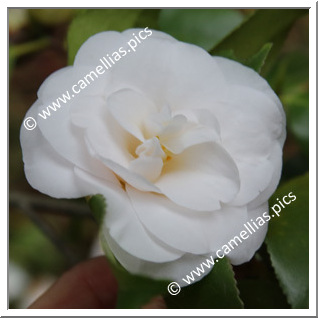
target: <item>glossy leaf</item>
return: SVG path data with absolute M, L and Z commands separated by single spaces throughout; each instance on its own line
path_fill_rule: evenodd
M 168 308 L 183 308 L 188 309 L 195 308 L 208 309 L 206 308 L 215 309 L 222 309 L 243 308 L 243 303 L 239 297 L 239 293 L 236 284 L 232 267 L 228 259 L 224 258 L 217 262 L 210 273 L 200 281 L 189 286 L 182 288 L 179 294 L 174 296 L 170 295 L 166 297 Z
M 266 242 L 271 261 L 278 279 L 287 297 L 289 303 L 295 308 L 308 308 L 309 286 L 309 182 L 308 173 L 306 175 L 296 178 L 279 187 L 270 201 L 271 208 L 274 204 L 278 204 L 275 208 L 278 212 L 279 208 L 277 197 L 286 208 L 282 208 L 279 217 L 271 211 L 270 215 L 274 215 L 270 221 Z M 283 198 L 291 192 L 297 198 L 289 204 L 283 203 Z M 287 197 L 287 203 L 291 199 Z
M 242 60 L 247 59 L 254 55 L 267 43 L 273 43 L 273 47 L 269 55 L 267 64 L 270 64 L 276 56 L 281 47 L 288 32 L 295 20 L 308 13 L 308 9 L 257 9 L 256 12 L 243 22 L 241 26 L 234 31 L 210 51 L 211 55 L 216 55 L 225 50 L 232 50 L 237 57 Z
M 221 56 L 226 58 L 231 59 L 247 66 L 253 69 L 257 72 L 259 73 L 261 70 L 263 66 L 272 47 L 272 43 L 267 43 L 254 55 L 247 59 L 241 59 L 237 57 L 232 49 L 230 50 L 224 50 L 218 53 L 218 56 Z
M 200 46 L 207 50 L 209 50 L 219 42 L 237 27 L 241 24 L 244 18 L 241 12 L 237 10 L 225 9 L 165 9 L 161 11 L 159 18 L 159 26 L 161 30 L 171 35 L 179 40 Z
M 272 42 L 281 33 L 287 30 L 295 20 L 309 12 L 305 9 L 259 9 L 237 29 L 214 48 L 212 52 L 217 52 L 221 50 L 229 49 L 233 49 L 237 56 L 241 58 L 248 58 L 259 50 L 265 43 Z
M 121 31 L 133 27 L 142 9 L 92 9 L 83 12 L 76 17 L 72 22 L 69 28 L 67 40 L 68 44 L 68 60 L 69 64 L 73 63 L 76 54 L 81 45 L 91 36 L 99 32 L 110 30 Z
M 309 92 L 305 93 L 301 93 L 288 95 L 282 95 L 281 99 L 285 107 L 287 118 L 287 126 L 292 133 L 298 141 L 304 153 L 309 154 Z
M 309 61 L 308 54 L 298 52 L 294 53 L 285 54 L 282 58 L 278 60 L 273 69 L 268 75 L 268 80 L 270 84 L 279 94 L 279 96 L 284 106 L 287 118 L 287 127 L 290 133 L 291 132 L 298 142 L 304 154 L 308 157 L 309 149 Z
M 272 43 L 266 43 L 257 53 L 250 58 L 245 61 L 244 64 L 249 67 L 253 69 L 257 72 L 260 73 L 261 70 L 263 66 L 272 47 Z

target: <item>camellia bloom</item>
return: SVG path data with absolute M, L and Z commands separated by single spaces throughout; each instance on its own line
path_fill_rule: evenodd
M 129 53 L 128 41 L 141 30 L 131 29 L 124 32 L 103 32 L 90 37 L 77 52 L 74 65 L 59 70 L 46 79 L 38 91 L 38 99 L 25 116 L 37 118 L 37 128 L 31 131 L 21 128 L 21 140 L 26 175 L 30 184 L 41 192 L 57 198 L 75 198 L 102 193 L 106 198 L 107 208 L 102 227 L 102 233 L 114 255 L 128 271 L 152 277 L 178 281 L 244 229 L 244 223 L 255 220 L 268 210 L 268 199 L 275 190 L 280 178 L 282 163 L 282 148 L 285 138 L 285 117 L 281 103 L 266 81 L 251 69 L 231 60 L 212 56 L 197 46 L 180 42 L 165 33 L 155 31 L 132 52 L 122 57 L 102 75 L 45 120 L 37 116 L 46 106 L 98 66 L 102 57 L 121 48 Z M 227 255 L 234 265 L 249 261 L 263 241 L 268 227 L 264 224 L 260 229 Z

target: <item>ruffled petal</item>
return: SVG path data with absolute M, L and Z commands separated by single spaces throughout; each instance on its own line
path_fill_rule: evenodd
M 186 209 L 175 204 L 162 195 L 141 192 L 131 187 L 127 186 L 127 191 L 137 215 L 149 232 L 165 243 L 177 249 L 188 253 L 199 254 L 204 254 L 219 248 L 233 236 L 237 234 L 247 219 L 246 207 L 237 207 L 223 206 L 219 211 L 201 212 Z
M 104 238 L 114 254 L 123 267 L 127 269 L 130 272 L 134 274 L 145 276 L 156 279 L 164 279 L 176 282 L 182 287 L 189 285 L 183 279 L 187 280 L 187 275 L 189 275 L 192 270 L 196 270 L 196 267 L 201 265 L 207 258 L 210 259 L 210 255 L 199 255 L 185 254 L 178 259 L 171 262 L 157 263 L 140 260 L 125 251 L 115 242 L 107 232 L 103 233 Z M 205 272 L 199 277 L 195 277 L 195 282 L 199 281 L 208 274 L 212 270 L 213 266 L 211 265 L 210 269 L 206 268 Z
M 74 163 L 67 160 L 57 152 L 43 136 L 38 127 L 31 131 L 27 130 L 22 125 L 20 133 L 20 140 L 23 154 L 24 168 L 27 180 L 33 187 L 41 192 L 56 198 L 75 198 L 82 197 L 88 194 L 90 190 L 79 187 L 78 182 L 74 174 Z M 115 182 L 116 178 L 112 172 L 107 167 L 100 163 L 96 162 L 95 168 L 92 172 L 110 181 Z M 26 117 L 36 117 L 39 100 L 28 110 Z
M 237 167 L 229 155 L 222 147 L 215 143 L 205 143 L 188 148 L 182 153 L 174 157 L 165 163 L 161 176 L 154 184 L 170 199 L 181 206 L 200 211 L 208 211 L 220 209 L 220 202 L 228 202 L 234 199 L 239 189 L 240 182 Z
M 113 116 L 122 127 L 124 129 L 131 134 L 141 141 L 144 141 L 143 127 L 143 123 L 145 119 L 149 114 L 157 111 L 155 105 L 148 99 L 141 94 L 137 92 L 127 89 L 116 92 L 109 96 L 107 102 L 107 106 Z
M 117 242 L 122 249 L 140 259 L 155 262 L 162 262 L 171 261 L 180 258 L 183 253 L 177 250 L 172 248 L 153 237 L 145 230 L 137 216 L 125 191 L 119 186 L 101 179 L 92 176 L 82 170 L 76 168 L 75 172 L 80 182 L 85 188 L 89 186 L 91 190 L 90 194 L 103 194 L 106 200 L 107 209 L 103 224 L 102 232 L 109 232 L 110 236 Z

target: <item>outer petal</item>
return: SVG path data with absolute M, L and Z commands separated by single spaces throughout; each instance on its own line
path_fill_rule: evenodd
M 41 131 L 43 136 L 56 152 L 75 165 L 92 172 L 98 174 L 100 169 L 103 169 L 100 161 L 93 158 L 89 155 L 85 143 L 83 130 L 73 125 L 70 118 L 70 107 L 79 100 L 79 95 L 65 104 L 61 103 L 61 107 L 55 111 L 51 111 L 51 116 L 46 119 L 44 119 L 36 115 L 36 113 L 41 113 L 43 109 L 46 109 L 47 105 L 51 105 L 54 100 L 50 98 L 54 95 L 56 99 L 60 95 L 55 95 L 55 93 L 61 93 L 63 88 L 65 92 L 64 84 L 68 83 L 72 85 L 74 79 L 77 77 L 78 73 L 71 68 L 67 68 L 55 73 L 46 80 L 42 85 L 38 93 L 40 100 L 33 106 L 38 108 L 33 110 L 38 126 Z M 97 89 L 95 85 L 90 85 L 96 89 Z M 84 97 L 82 94 L 80 98 Z
M 268 187 L 272 180 L 274 169 L 276 169 L 277 161 L 271 154 L 283 131 L 283 119 L 276 105 L 271 99 L 262 93 L 252 89 L 238 86 L 232 86 L 232 95 L 228 104 L 218 111 L 221 130 L 222 144 L 234 159 L 237 164 L 239 170 L 241 183 L 240 191 L 235 200 L 231 204 L 243 205 L 248 203 L 253 200 L 263 191 Z M 276 152 L 278 156 L 281 161 L 281 155 Z
M 22 126 L 20 132 L 20 139 L 23 155 L 24 167 L 27 180 L 33 187 L 41 192 L 56 198 L 74 198 L 81 197 L 88 194 L 87 189 L 83 189 L 78 186 L 77 180 L 73 170 L 74 169 L 74 165 L 59 155 L 43 137 L 38 127 L 31 131 L 26 130 L 24 126 Z M 36 104 L 27 112 L 26 117 L 34 116 L 37 104 Z
M 231 96 L 226 106 L 217 111 L 219 115 L 219 120 L 221 128 L 222 143 L 234 158 L 243 161 L 255 162 L 255 159 L 267 157 L 270 153 L 272 146 L 281 135 L 283 131 L 282 117 L 276 105 L 264 94 L 248 88 L 240 86 L 231 86 Z
M 103 194 L 106 199 L 107 209 L 103 225 L 103 231 L 109 231 L 110 236 L 120 245 L 122 249 L 140 259 L 155 262 L 163 262 L 175 260 L 181 257 L 183 253 L 164 244 L 157 239 L 152 237 L 143 227 L 135 212 L 125 191 L 119 186 L 101 179 L 96 178 L 85 172 L 79 169 L 75 169 L 75 172 L 79 179 L 79 183 L 85 187 L 89 186 L 91 190 L 91 194 Z
M 122 266 L 132 273 L 150 277 L 156 279 L 165 279 L 177 282 L 182 288 L 188 284 L 181 279 L 186 277 L 188 274 L 208 258 L 210 258 L 210 254 L 204 255 L 197 255 L 185 254 L 180 258 L 174 261 L 161 263 L 160 264 L 141 260 L 124 251 L 111 237 L 107 232 L 104 232 L 104 237 L 106 240 L 112 251 Z M 209 271 L 208 269 L 200 276 L 195 280 L 198 281 L 208 274 L 212 270 L 212 266 Z
M 283 152 L 281 148 L 281 145 L 277 142 L 274 147 L 273 146 L 272 152 L 268 160 L 271 164 L 273 168 L 273 171 L 271 175 L 271 178 L 266 188 L 253 200 L 249 204 L 250 209 L 255 208 L 268 201 L 268 200 L 275 191 L 279 183 L 281 175 L 282 167 L 282 156 Z
M 248 210 L 248 220 L 253 227 L 256 232 L 254 233 L 252 229 L 253 234 L 249 234 L 246 230 L 246 228 L 242 228 L 242 230 L 245 230 L 249 236 L 244 240 L 237 246 L 233 244 L 235 247 L 227 256 L 231 261 L 232 265 L 239 265 L 250 260 L 254 256 L 255 252 L 259 249 L 263 242 L 265 238 L 267 231 L 268 225 L 268 221 L 264 218 L 263 214 L 268 211 L 268 203 L 266 202 L 256 208 L 251 209 L 250 207 Z M 253 223 L 253 220 L 258 227 L 258 230 Z M 239 236 L 240 231 L 235 234 Z M 264 222 L 261 221 L 262 218 Z M 260 225 L 257 224 L 264 224 Z
M 231 207 L 223 206 L 219 211 L 201 212 L 186 209 L 175 204 L 163 196 L 154 194 L 141 192 L 128 186 L 127 191 L 137 214 L 144 226 L 160 240 L 179 250 L 190 253 L 197 254 L 204 254 L 217 249 L 227 242 L 230 238 L 238 233 L 247 219 L 246 207 Z
M 188 148 L 181 154 L 166 162 L 162 172 L 162 176 L 156 181 L 155 185 L 170 199 L 181 206 L 196 210 L 205 211 L 215 210 L 220 208 L 220 202 L 227 202 L 232 201 L 239 189 L 239 179 L 237 167 L 229 155 L 217 143 L 205 143 Z
M 110 57 L 113 52 L 118 52 L 120 48 L 126 49 L 126 50 L 130 49 L 127 43 L 129 40 L 134 39 L 133 33 L 137 34 L 143 29 L 129 29 L 121 33 L 114 31 L 101 32 L 94 35 L 89 38 L 80 48 L 77 53 L 75 58 L 74 65 L 85 65 L 96 66 L 97 64 L 101 64 L 100 59 L 104 57 L 108 58 L 107 53 Z M 151 30 L 151 38 L 154 38 L 163 40 L 167 40 L 172 42 L 176 42 L 177 40 L 165 33 L 159 31 Z M 140 49 L 137 46 L 136 50 Z
M 285 127 L 286 123 L 285 115 L 282 104 L 277 96 L 266 81 L 258 73 L 251 69 L 239 63 L 225 58 L 219 57 L 214 57 L 214 59 L 217 63 L 225 77 L 226 81 L 230 84 L 235 85 L 239 85 L 249 87 L 266 94 L 276 105 L 281 115 L 283 123 L 283 127 Z M 285 140 L 286 136 L 286 131 L 287 130 L 283 129 L 279 140 L 282 146 Z
M 155 104 L 161 107 L 167 104 L 174 110 L 188 108 L 205 108 L 208 104 L 217 102 L 224 99 L 224 91 L 226 88 L 222 73 L 217 64 L 209 54 L 202 49 L 192 45 L 180 42 L 163 39 L 159 40 L 150 36 L 137 47 L 136 52 L 131 52 L 117 62 L 112 69 L 113 83 L 116 88 L 131 88 L 147 92 Z M 200 77 L 200 81 L 196 80 Z

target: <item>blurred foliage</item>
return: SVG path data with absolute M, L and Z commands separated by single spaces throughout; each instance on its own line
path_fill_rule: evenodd
M 279 218 L 273 213 L 266 239 L 266 242 L 271 259 L 272 264 L 282 287 L 292 308 L 308 308 L 309 304 L 309 174 L 296 178 L 284 184 L 275 192 L 270 201 L 270 207 L 278 203 L 276 198 L 281 200 L 291 192 L 296 196 L 295 202 L 290 202 L 289 205 L 283 204 L 283 208 L 278 205 L 281 210 Z
M 244 16 L 240 11 L 228 9 L 216 9 L 212 10 L 200 9 L 167 9 L 165 10 L 161 10 L 159 17 L 159 26 L 161 30 L 171 35 L 181 41 L 195 44 L 207 50 L 211 49 L 242 23 Z
M 268 67 L 270 67 L 272 62 L 277 56 L 283 44 L 287 34 L 294 22 L 303 15 L 308 14 L 308 10 L 302 9 L 259 9 L 261 10 L 256 10 L 245 20 L 243 24 L 210 51 L 213 55 L 222 55 L 222 51 L 231 49 L 240 60 L 248 59 L 255 54 L 267 43 L 272 43 L 273 47 L 267 62 Z M 267 74 L 263 70 L 262 75 Z
M 136 21 L 138 16 L 142 11 L 139 9 L 96 9 L 94 10 L 88 10 L 82 14 L 78 15 L 72 22 L 69 29 L 68 34 L 68 48 L 69 64 L 72 64 L 74 60 L 76 54 L 81 45 L 91 36 L 99 32 L 109 30 L 124 31 L 124 30 L 132 27 Z
M 30 16 L 36 21 L 41 24 L 47 26 L 52 26 L 67 22 L 71 20 L 72 18 L 76 13 L 77 12 L 73 9 L 30 9 L 29 12 Z
M 217 9 L 31 9 L 9 9 L 9 62 L 10 79 L 9 96 L 10 102 L 9 159 L 9 189 L 33 195 L 38 192 L 30 188 L 24 177 L 19 142 L 19 129 L 26 111 L 35 100 L 37 90 L 46 77 L 54 71 L 72 62 L 79 47 L 89 36 L 104 30 L 122 30 L 133 27 L 148 27 L 166 32 L 180 40 L 201 46 L 213 55 L 221 55 L 241 62 L 259 72 L 266 78 L 281 100 L 286 112 L 288 133 L 284 149 L 283 186 L 279 187 L 273 198 L 280 198 L 292 190 L 298 199 L 283 211 L 280 218 L 275 218 L 270 223 L 268 236 L 265 243 L 249 263 L 231 268 L 227 261 L 219 262 L 208 276 L 200 283 L 186 288 L 177 298 L 166 297 L 170 307 L 187 308 L 239 308 L 242 300 L 245 308 L 308 308 L 308 177 L 294 178 L 308 172 L 309 144 L 309 105 L 308 10 L 292 9 L 229 10 Z M 59 275 L 71 265 L 61 251 L 18 209 L 10 207 L 9 240 L 9 257 L 35 277 L 41 274 Z M 86 258 L 98 228 L 91 219 L 78 216 L 56 216 L 43 209 L 39 212 L 77 256 L 78 260 Z M 152 295 L 162 291 L 166 285 L 134 277 L 126 273 L 121 281 L 119 306 L 128 308 L 137 307 Z M 105 202 L 93 196 L 89 201 L 90 208 L 97 210 L 96 219 L 100 219 Z M 135 284 L 142 284 L 144 292 L 135 288 Z

